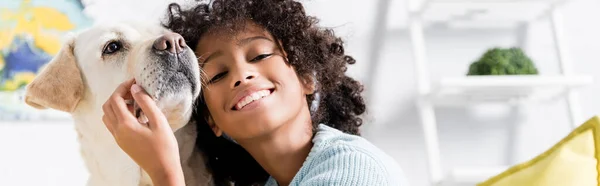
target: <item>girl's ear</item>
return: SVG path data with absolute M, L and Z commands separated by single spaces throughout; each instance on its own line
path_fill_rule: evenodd
M 306 75 L 302 78 L 301 79 L 303 87 L 303 90 L 305 95 L 309 95 L 314 94 L 317 88 L 318 83 L 317 76 L 317 72 L 315 71 L 313 71 L 312 75 L 308 76 L 309 75 Z
M 218 138 L 219 137 L 223 134 L 221 133 L 223 133 L 221 129 L 217 126 L 212 118 L 213 117 L 209 115 L 207 119 L 207 122 L 210 127 Z
M 303 92 L 305 95 L 309 95 L 313 94 L 316 90 L 316 86 L 317 82 L 316 81 L 316 77 L 314 76 L 310 76 L 302 78 L 301 79 L 303 87 Z

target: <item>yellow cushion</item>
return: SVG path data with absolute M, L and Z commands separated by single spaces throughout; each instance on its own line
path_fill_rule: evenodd
M 527 162 L 512 167 L 500 174 L 482 183 L 477 186 L 598 186 L 600 166 L 598 162 L 600 155 L 600 118 L 594 117 L 570 133 L 570 134 L 544 153 Z

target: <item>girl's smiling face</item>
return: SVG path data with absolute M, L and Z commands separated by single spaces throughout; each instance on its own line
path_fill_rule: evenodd
M 218 30 L 202 37 L 198 44 L 196 52 L 200 57 L 199 61 L 205 74 L 207 84 L 203 89 L 203 98 L 210 114 L 209 123 L 218 137 L 223 132 L 237 140 L 249 139 L 262 136 L 269 133 L 282 125 L 296 120 L 300 117 L 306 117 L 310 119 L 306 96 L 313 93 L 314 89 L 312 83 L 303 79 L 311 80 L 308 78 L 299 78 L 293 67 L 286 63 L 285 53 L 279 46 L 278 42 L 269 32 L 253 23 L 248 23 L 244 29 L 233 35 L 226 34 L 220 35 Z

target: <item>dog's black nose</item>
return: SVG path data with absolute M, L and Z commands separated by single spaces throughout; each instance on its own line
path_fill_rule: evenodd
M 186 45 L 184 38 L 180 35 L 176 33 L 170 33 L 162 36 L 156 40 L 155 40 L 153 44 L 153 48 L 160 51 L 166 51 L 175 54 L 181 53 Z

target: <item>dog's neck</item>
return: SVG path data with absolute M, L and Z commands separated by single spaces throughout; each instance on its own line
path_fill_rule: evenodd
M 129 181 L 118 185 L 138 185 L 130 183 L 141 182 L 140 185 L 144 185 L 152 182 L 149 178 L 134 161 L 121 150 L 104 124 L 102 120 L 103 112 L 101 108 L 103 103 L 89 101 L 84 99 L 78 104 L 77 108 L 72 114 L 75 124 L 75 128 L 78 134 L 78 138 L 83 158 L 90 172 L 91 180 L 95 176 L 102 181 L 103 178 L 110 178 Z M 200 153 L 195 150 L 196 130 L 196 124 L 192 122 L 176 132 L 175 136 L 178 142 L 180 157 L 186 180 L 186 185 L 212 185 L 211 175 L 206 170 L 204 159 Z M 108 170 L 121 170 L 126 172 L 125 176 L 122 172 L 115 171 L 104 172 Z M 106 184 L 112 184 L 116 182 L 107 181 Z
M 81 154 L 90 176 L 89 183 L 99 184 L 137 185 L 141 182 L 147 184 L 150 180 L 143 178 L 142 169 L 124 152 L 120 148 L 104 124 L 102 120 L 103 113 L 102 108 L 102 104 L 93 99 L 82 99 L 77 106 L 74 112 L 71 113 L 75 125 L 75 129 L 78 135 L 77 140 L 79 141 Z M 91 98 L 92 94 L 89 92 L 84 96 Z
M 110 133 L 103 123 L 102 118 L 103 116 L 102 105 L 94 102 L 95 101 L 82 100 L 78 105 L 76 109 L 72 114 L 73 119 L 75 122 L 76 127 L 80 135 L 84 135 L 88 138 L 92 138 L 105 141 L 107 140 L 113 142 L 114 142 Z

